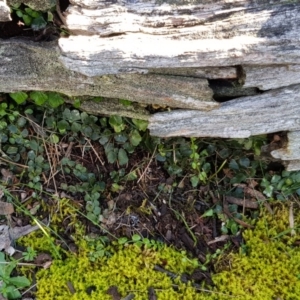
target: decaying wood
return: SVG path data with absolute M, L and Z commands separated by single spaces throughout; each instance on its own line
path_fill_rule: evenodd
M 7 0 L 0 0 L 0 22 L 4 22 L 11 21 L 10 10 L 11 9 L 7 6 L 6 1 Z
M 289 65 L 282 65 L 276 66 L 278 65 L 262 66 L 244 66 L 243 69 L 246 75 L 244 87 L 246 88 L 251 87 L 255 87 L 261 90 L 267 90 L 274 89 L 294 84 L 300 84 L 300 65 L 295 65 L 291 64 Z
M 298 35 L 300 24 L 299 14 L 300 9 L 299 5 L 285 4 L 277 0 L 270 4 L 266 2 L 234 1 L 228 3 L 224 1 L 216 1 L 205 4 L 197 1 L 190 3 L 170 0 L 159 3 L 152 1 L 119 2 L 85 1 L 71 1 L 78 5 L 71 6 L 66 13 L 66 21 L 70 29 L 81 34 L 67 39 L 60 39 L 59 43 L 62 53 L 62 61 L 68 68 L 90 76 L 130 72 L 147 73 L 149 68 L 168 68 L 179 67 L 183 68 L 217 66 L 292 64 L 300 64 L 299 42 Z
M 300 153 L 300 131 L 291 131 L 293 132 L 288 132 L 287 137 L 288 135 L 288 142 L 285 148 L 278 149 L 271 152 L 271 155 L 275 158 L 288 161 L 291 161 L 299 159 Z
M 279 131 L 300 130 L 300 107 L 299 103 L 300 99 L 300 85 L 296 85 L 267 92 L 263 94 L 255 96 L 241 98 L 222 103 L 220 107 L 211 111 L 207 112 L 200 111 L 178 110 L 170 112 L 158 113 L 150 117 L 149 122 L 149 128 L 152 135 L 163 137 L 181 136 L 196 137 L 212 137 L 235 138 L 245 138 L 250 136 L 275 132 Z
M 300 161 L 299 159 L 297 160 L 293 160 L 283 161 L 283 165 L 284 165 L 287 171 L 299 171 L 300 169 Z
M 69 38 L 60 38 L 57 42 L 35 43 L 20 39 L 0 41 L 0 92 L 9 92 L 23 90 L 43 90 L 60 92 L 69 96 L 100 96 L 106 98 L 101 103 L 88 101 L 82 103 L 82 108 L 87 111 L 100 114 L 116 114 L 150 120 L 149 126 L 151 134 L 159 136 L 242 137 L 279 131 L 300 131 L 300 98 L 300 6 L 298 1 L 266 0 L 252 1 L 248 0 L 216 1 L 142 0 L 70 0 L 71 4 L 63 16 L 64 22 L 72 34 Z M 275 156 L 289 161 L 289 168 L 300 159 L 296 153 L 297 147 L 293 140 L 295 134 L 291 133 L 288 148 L 274 151 Z M 150 115 L 144 107 L 152 104 L 170 107 L 171 111 Z M 118 98 L 136 102 L 131 106 L 125 107 L 120 104 Z M 213 100 L 229 101 L 220 104 Z
M 59 60 L 59 51 L 55 43 L 36 43 L 18 40 L 11 40 L 0 42 L 0 80 L 1 92 L 9 92 L 21 90 L 37 90 L 56 91 L 71 96 L 76 96 L 85 95 L 124 99 L 148 105 L 155 104 L 162 106 L 209 110 L 220 105 L 212 100 L 213 92 L 209 87 L 206 79 L 180 76 L 171 76 L 155 74 L 149 74 L 141 77 L 137 74 L 110 75 L 98 77 L 88 77 L 73 71 L 66 69 Z

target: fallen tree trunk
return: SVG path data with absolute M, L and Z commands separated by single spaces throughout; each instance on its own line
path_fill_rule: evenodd
M 300 5 L 298 1 L 263 1 L 237 0 L 229 1 L 219 0 L 205 3 L 173 0 L 155 1 L 124 1 L 72 0 L 65 14 L 60 14 L 63 22 L 71 34 L 68 38 L 62 37 L 52 42 L 36 42 L 19 38 L 0 40 L 0 92 L 10 92 L 24 90 L 39 90 L 56 91 L 69 96 L 83 96 L 87 99 L 93 96 L 107 97 L 101 104 L 86 100 L 81 108 L 100 114 L 116 114 L 148 120 L 151 134 L 165 137 L 178 135 L 187 136 L 246 137 L 252 135 L 281 131 L 300 131 L 299 111 L 300 67 Z M 274 152 L 274 157 L 289 161 L 288 168 L 292 169 L 300 158 L 294 141 L 300 138 L 296 134 L 289 136 L 294 146 L 286 146 L 294 155 L 280 155 Z M 152 114 L 147 105 L 153 105 L 170 108 L 167 112 Z M 7 7 L 2 0 L 0 7 L 0 18 L 8 20 Z M 135 102 L 134 106 L 125 107 L 119 104 L 118 99 L 125 99 Z M 66 98 L 69 103 L 73 98 Z

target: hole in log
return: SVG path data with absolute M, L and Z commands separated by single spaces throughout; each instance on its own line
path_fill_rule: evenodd
M 220 102 L 224 102 L 235 99 L 240 97 L 256 95 L 261 93 L 259 89 L 254 87 L 249 88 L 245 88 L 240 84 L 238 80 L 219 79 L 216 79 L 212 80 L 208 80 L 209 82 L 209 86 L 213 91 L 213 96 L 214 100 Z
M 68 0 L 59 0 L 59 3 L 61 11 L 63 12 L 67 9 L 70 4 L 70 1 Z

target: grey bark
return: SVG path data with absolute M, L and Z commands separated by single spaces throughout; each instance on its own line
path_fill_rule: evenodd
M 6 1 L 7 0 L 0 0 L 0 22 L 4 22 L 11 21 L 10 10 L 11 9 L 7 6 Z
M 150 133 L 155 136 L 166 137 L 178 136 L 201 137 L 245 138 L 255 135 L 265 134 L 280 131 L 293 131 L 300 130 L 300 85 L 296 85 L 267 92 L 260 95 L 248 97 L 244 97 L 226 102 L 221 104 L 219 108 L 207 112 L 191 110 L 178 110 L 170 112 L 158 113 L 150 117 L 149 122 Z
M 35 10 L 40 11 L 47 11 L 54 7 L 56 4 L 56 0 L 7 0 L 8 5 L 10 6 L 22 4 L 22 3 L 26 5 Z

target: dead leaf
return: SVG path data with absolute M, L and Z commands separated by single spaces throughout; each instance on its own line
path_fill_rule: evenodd
M 48 261 L 52 262 L 52 257 L 47 253 L 39 253 L 41 254 L 37 254 L 39 255 L 35 258 L 34 263 L 38 265 L 45 265 L 43 264 L 50 262 Z
M 47 269 L 51 266 L 52 262 L 53 261 L 49 261 L 44 264 L 43 265 L 43 269 Z
M 13 251 L 14 253 L 13 249 L 9 248 L 11 247 L 12 240 L 10 236 L 9 229 L 10 228 L 6 225 L 1 225 L 0 228 L 0 251 L 5 250 L 5 252 L 9 252 L 11 254 Z
M 258 200 L 266 200 L 266 197 L 260 192 L 249 187 L 244 187 L 244 193 L 252 197 L 257 199 Z
M 10 184 L 14 182 L 15 178 L 15 177 L 12 172 L 6 169 L 2 168 L 1 171 L 2 177 L 3 175 L 2 179 L 4 182 Z
M 119 294 L 118 289 L 116 286 L 112 286 L 107 290 L 107 294 L 111 295 L 113 300 L 119 300 L 121 299 L 121 295 Z
M 20 227 L 16 227 L 12 228 L 9 230 L 10 236 L 11 236 L 13 240 L 15 240 L 32 232 L 40 228 L 40 227 L 36 225 L 37 226 L 25 225 L 27 226 Z
M 221 242 L 225 241 L 229 239 L 229 235 L 223 235 L 218 237 L 217 237 L 213 240 L 207 242 L 208 245 L 215 244 L 213 243 Z
M 246 207 L 244 208 L 258 209 L 258 206 L 259 208 L 258 202 L 247 199 L 241 199 L 229 196 L 226 196 L 225 198 L 227 202 L 232 203 L 230 204 L 235 204 L 239 206 Z
M 14 213 L 14 208 L 12 204 L 10 203 L 5 202 L 1 201 L 0 202 L 0 215 L 9 215 L 13 213 Z

